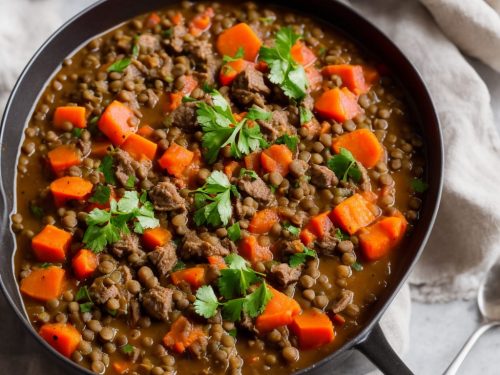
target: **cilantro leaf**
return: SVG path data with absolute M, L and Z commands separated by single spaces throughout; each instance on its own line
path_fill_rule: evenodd
M 245 117 L 251 120 L 262 120 L 266 121 L 270 119 L 272 115 L 270 113 L 259 107 L 254 105 L 249 110 L 246 116 Z
M 83 131 L 83 129 L 82 128 L 78 128 L 74 127 L 72 131 L 72 135 L 76 138 L 80 138 Z
M 127 57 L 119 60 L 118 60 L 111 65 L 107 68 L 107 72 L 122 72 L 130 65 L 131 61 L 131 59 Z
M 292 267 L 297 267 L 304 263 L 305 263 L 307 257 L 317 257 L 317 252 L 304 246 L 303 251 L 299 253 L 296 253 L 291 256 L 289 260 L 289 265 Z
M 90 199 L 89 197 L 89 202 L 100 204 L 104 204 L 108 203 L 111 195 L 111 190 L 108 186 L 104 185 L 97 185 L 95 189 L 94 193 Z
M 244 306 L 244 310 L 249 316 L 253 318 L 259 316 L 264 310 L 267 304 L 272 298 L 272 295 L 264 280 L 261 285 L 253 292 L 247 296 Z
M 212 287 L 208 285 L 206 285 L 199 288 L 196 294 L 196 299 L 194 303 L 195 312 L 201 316 L 208 318 L 213 317 L 216 313 L 219 303 L 215 294 Z
M 350 237 L 347 233 L 343 232 L 340 228 L 337 228 L 335 232 L 335 237 L 341 241 L 348 240 L 350 239 Z
M 80 312 L 84 313 L 85 312 L 89 312 L 91 311 L 93 306 L 94 306 L 93 302 L 88 302 L 84 303 L 81 303 L 79 307 L 80 307 Z
M 300 232 L 300 230 L 299 228 L 294 226 L 289 223 L 284 223 L 283 226 L 283 228 L 287 230 L 289 232 L 294 236 L 299 236 Z
M 242 311 L 244 310 L 245 298 L 236 298 L 238 299 L 233 299 L 228 301 L 223 304 L 222 313 L 223 318 L 230 321 L 236 321 L 240 319 Z
M 183 262 L 179 260 L 178 260 L 174 267 L 172 268 L 172 272 L 173 272 L 184 269 L 186 268 L 186 264 Z
M 358 271 L 358 272 L 363 270 L 363 266 L 358 262 L 356 262 L 352 264 L 351 267 L 353 270 Z
M 133 352 L 135 348 L 134 346 L 128 343 L 127 343 L 120 348 L 123 353 L 125 354 L 129 354 Z
M 75 296 L 75 300 L 78 301 L 83 301 L 81 300 L 87 301 L 91 301 L 91 299 L 87 286 L 82 286 L 84 287 L 80 287 Z
M 248 268 L 248 264 L 246 260 L 242 257 L 239 255 L 232 253 L 227 256 L 224 259 L 227 265 L 232 269 L 246 269 Z
M 106 183 L 113 185 L 117 185 L 116 184 L 113 168 L 113 157 L 109 155 L 106 155 L 102 160 L 100 165 L 99 166 L 98 170 L 103 173 Z
M 140 51 L 140 48 L 138 44 L 134 44 L 134 45 L 132 49 L 132 57 L 135 59 L 137 59 Z
M 163 38 L 169 38 L 171 37 L 173 32 L 173 28 L 169 28 L 169 29 L 162 30 L 161 34 Z
M 258 175 L 254 170 L 250 170 L 245 168 L 241 168 L 239 173 L 239 177 L 248 176 L 252 178 L 253 181 L 259 177 Z
M 244 51 L 243 47 L 239 47 L 236 53 L 233 57 L 226 55 L 223 56 L 223 62 L 226 63 L 235 61 L 240 59 L 243 58 L 244 54 L 245 51 Z
M 38 219 L 42 219 L 44 215 L 44 211 L 43 208 L 34 204 L 30 204 L 29 207 L 31 213 Z
M 350 177 L 355 182 L 359 182 L 362 178 L 361 172 L 354 157 L 350 151 L 344 148 L 340 148 L 339 154 L 333 156 L 332 158 L 328 160 L 327 165 L 341 180 L 345 182 Z
M 308 109 L 304 107 L 300 106 L 299 109 L 300 124 L 302 125 L 307 123 L 310 122 L 313 117 L 313 113 Z
M 136 176 L 132 174 L 132 175 L 129 176 L 126 182 L 125 187 L 131 189 L 135 187 L 136 180 Z
M 39 263 L 38 267 L 44 269 L 45 269 L 53 265 L 53 263 L 45 262 L 44 262 L 40 264 Z
M 411 186 L 414 191 L 418 193 L 422 193 L 426 191 L 428 188 L 428 184 L 421 179 L 413 179 L 411 182 Z
M 228 238 L 232 241 L 234 242 L 238 241 L 241 237 L 241 229 L 239 223 L 240 222 L 237 222 L 235 223 L 229 227 L 227 229 Z
M 296 152 L 299 141 L 298 137 L 293 135 L 284 134 L 276 139 L 275 143 L 278 144 L 285 144 L 292 152 Z
M 237 330 L 238 329 L 234 328 L 230 330 L 229 329 L 228 333 L 230 336 L 235 337 L 237 336 Z

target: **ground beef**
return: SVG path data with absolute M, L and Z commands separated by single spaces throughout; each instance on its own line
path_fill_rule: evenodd
M 197 107 L 197 104 L 193 102 L 188 102 L 182 104 L 172 112 L 169 118 L 170 126 L 178 127 L 187 133 L 193 133 L 200 129 L 197 119 L 196 111 Z
M 326 166 L 322 166 L 314 164 L 311 168 L 311 183 L 319 188 L 329 188 L 338 184 L 338 179 L 334 172 Z
M 165 276 L 174 266 L 177 262 L 176 248 L 169 242 L 162 246 L 156 247 L 154 251 L 152 251 L 147 255 L 150 261 L 156 268 L 160 276 Z
M 270 275 L 272 279 L 276 282 L 276 284 L 283 288 L 287 286 L 292 283 L 296 282 L 299 278 L 301 274 L 301 267 L 296 267 L 292 268 L 286 263 L 277 264 L 272 266 L 270 270 Z
M 143 296 L 142 305 L 149 315 L 157 319 L 165 321 L 169 320 L 169 314 L 172 309 L 172 298 L 173 290 L 159 286 L 155 286 L 147 291 Z
M 136 42 L 140 50 L 140 53 L 145 54 L 150 54 L 159 50 L 160 48 L 160 40 L 158 36 L 157 35 L 153 35 L 149 33 L 143 33 L 137 38 L 137 42 Z
M 149 193 L 149 196 L 153 203 L 154 207 L 157 211 L 163 211 L 186 210 L 186 201 L 179 195 L 178 190 L 174 184 L 170 182 L 166 181 L 165 182 L 161 182 L 152 188 Z
M 115 175 L 118 181 L 122 186 L 127 187 L 129 181 L 130 183 L 130 176 L 134 176 L 136 182 L 140 179 L 138 176 L 147 176 L 152 167 L 152 162 L 148 159 L 144 159 L 143 161 L 139 162 L 133 159 L 127 152 L 122 150 L 118 148 L 114 156 L 114 159 L 116 164 L 115 171 Z
M 131 63 L 124 69 L 123 74 L 123 80 L 126 80 L 135 81 L 138 79 L 143 77 L 143 73 L 135 64 Z
M 120 290 L 118 288 L 115 284 L 108 285 L 108 283 L 104 280 L 108 277 L 102 276 L 104 277 L 99 277 L 95 279 L 89 289 L 89 293 L 93 302 L 98 304 L 102 304 L 106 303 L 109 299 L 114 298 L 118 298 L 120 294 Z
M 254 104 L 261 107 L 265 106 L 264 96 L 270 93 L 271 91 L 265 83 L 263 74 L 252 66 L 248 66 L 245 70 L 238 74 L 233 83 L 231 88 L 231 92 L 234 99 L 242 105 L 247 106 Z
M 238 184 L 240 191 L 244 192 L 253 198 L 260 203 L 266 206 L 273 205 L 276 203 L 276 200 L 270 189 L 264 181 L 259 177 L 253 178 L 250 176 L 244 176 L 239 179 Z
M 264 133 L 268 135 L 270 141 L 275 141 L 279 137 L 285 134 L 295 135 L 296 131 L 295 127 L 289 125 L 288 116 L 288 112 L 281 110 L 277 110 L 272 112 L 271 119 L 267 121 L 259 120 L 258 122 L 260 126 Z
M 133 253 L 139 253 L 143 252 L 140 244 L 139 237 L 133 233 L 128 234 L 123 234 L 119 241 L 115 242 L 111 247 L 111 253 L 117 257 L 122 257 L 123 255 L 127 255 Z
M 193 257 L 205 257 L 216 255 L 225 256 L 229 254 L 229 250 L 223 246 L 221 244 L 216 237 L 211 237 L 210 241 L 209 243 L 208 239 L 202 238 L 194 231 L 189 231 L 184 237 L 181 250 L 181 258 L 187 259 Z

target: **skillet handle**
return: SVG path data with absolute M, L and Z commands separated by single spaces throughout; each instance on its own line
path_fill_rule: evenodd
M 357 349 L 361 352 L 381 371 L 386 375 L 413 375 L 413 373 L 405 364 L 398 355 L 392 348 L 382 331 L 378 322 L 372 331 L 364 341 L 357 345 Z

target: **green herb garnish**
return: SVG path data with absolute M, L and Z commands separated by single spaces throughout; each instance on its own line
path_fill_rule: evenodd
M 229 329 L 228 333 L 230 336 L 235 337 L 237 336 L 237 330 L 238 329 L 234 328 L 230 330 Z
M 307 257 L 317 257 L 317 252 L 304 246 L 303 251 L 299 253 L 296 253 L 291 256 L 289 260 L 289 264 L 291 267 L 295 267 L 300 266 L 300 265 L 305 263 Z
M 245 168 L 241 168 L 239 174 L 240 177 L 249 176 L 253 180 L 257 179 L 259 177 L 257 173 L 253 170 L 250 170 Z
M 198 100 L 189 96 L 183 96 L 182 101 L 182 103 L 195 102 Z
M 348 240 L 350 240 L 350 235 L 344 232 L 339 228 L 337 228 L 335 232 L 335 237 L 341 241 Z
M 335 155 L 330 159 L 328 160 L 327 165 L 341 180 L 345 182 L 350 177 L 355 182 L 359 182 L 362 176 L 360 170 L 354 157 L 350 151 L 344 148 L 340 148 L 339 154 Z
M 168 28 L 170 29 L 163 30 L 161 34 L 163 38 L 169 38 L 171 37 L 173 32 L 173 28 Z
M 285 134 L 276 139 L 275 143 L 278 144 L 284 144 L 293 152 L 297 151 L 297 147 L 299 142 L 298 136 Z
M 105 185 L 97 185 L 95 189 L 94 193 L 90 199 L 89 197 L 89 202 L 94 203 L 101 204 L 105 204 L 109 202 L 111 194 L 111 188 Z
M 91 311 L 93 306 L 94 306 L 93 302 L 85 302 L 87 303 L 82 303 L 78 306 L 80 307 L 80 312 L 85 313 L 85 312 L 89 312 Z
M 186 264 L 183 262 L 179 260 L 178 260 L 174 267 L 172 268 L 172 272 L 178 271 L 186 268 Z
M 134 175 L 130 175 L 127 180 L 125 186 L 127 188 L 131 189 L 135 187 L 136 180 L 136 176 Z
M 239 47 L 237 51 L 233 57 L 226 55 L 223 56 L 223 62 L 226 63 L 235 61 L 240 59 L 243 58 L 245 50 L 241 47 Z
M 76 138 L 80 138 L 83 131 L 83 129 L 81 128 L 74 127 L 72 131 L 72 135 Z
M 227 229 L 228 238 L 232 241 L 234 242 L 238 241 L 241 237 L 241 229 L 239 223 L 240 222 L 237 222 L 235 223 L 229 227 Z
M 294 226 L 289 223 L 284 223 L 282 227 L 294 236 L 299 236 L 300 232 L 300 230 L 299 228 Z
M 313 113 L 308 109 L 304 107 L 299 107 L 299 114 L 301 126 L 311 121 L 313 117 Z
M 44 269 L 49 268 L 47 267 L 53 266 L 53 263 L 45 262 L 44 262 L 40 264 L 39 263 L 38 267 Z
M 358 272 L 363 270 L 363 266 L 358 262 L 356 262 L 352 264 L 351 267 L 353 270 L 358 271 Z
M 42 207 L 34 205 L 35 204 L 30 204 L 29 207 L 31 213 L 38 219 L 42 219 L 44 215 L 44 210 Z
M 90 312 L 92 308 L 94 305 L 90 296 L 87 286 L 82 286 L 84 287 L 80 287 L 75 296 L 75 301 L 79 302 L 81 303 L 80 304 L 80 310 L 82 313 L 85 312 Z M 79 301 L 83 301 L 85 302 L 81 302 Z
M 118 72 L 120 73 L 124 71 L 130 64 L 131 63 L 131 59 L 128 57 L 118 60 L 111 65 L 107 68 L 107 72 Z
M 98 171 L 102 172 L 104 176 L 106 183 L 113 185 L 116 185 L 116 182 L 114 174 L 113 165 L 113 157 L 109 155 L 106 155 L 102 160 L 98 168 Z
M 411 186 L 414 191 L 418 193 L 422 193 L 426 191 L 428 188 L 428 184 L 421 179 L 413 179 L 411 182 Z
M 125 354 L 129 354 L 133 352 L 135 348 L 134 346 L 128 343 L 127 343 L 120 348 L 123 353 Z

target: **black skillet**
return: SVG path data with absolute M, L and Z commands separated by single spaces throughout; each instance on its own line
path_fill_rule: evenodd
M 394 375 L 412 374 L 386 341 L 378 322 L 411 271 L 426 243 L 436 215 L 441 194 L 443 165 L 443 145 L 437 116 L 430 96 L 419 74 L 407 58 L 385 35 L 364 18 L 347 6 L 332 0 L 274 0 L 271 2 L 313 16 L 337 29 L 375 56 L 380 58 L 391 70 L 405 89 L 415 117 L 425 140 L 429 187 L 422 206 L 421 217 L 400 255 L 402 259 L 398 268 L 393 270 L 392 278 L 384 293 L 371 308 L 366 325 L 358 334 L 329 356 L 296 374 L 309 374 L 334 373 L 354 349 L 362 352 L 384 373 Z M 0 282 L 3 291 L 14 311 L 30 333 L 54 356 L 58 358 L 65 369 L 65 373 L 92 374 L 56 352 L 37 334 L 27 319 L 19 293 L 13 266 L 13 255 L 15 247 L 15 237 L 10 228 L 10 216 L 15 210 L 16 163 L 24 128 L 45 85 L 65 58 L 90 39 L 137 15 L 167 6 L 176 2 L 172 0 L 103 0 L 91 6 L 70 20 L 51 36 L 30 61 L 17 82 L 7 104 L 1 125 L 1 136 L 2 151 L 0 156 L 2 192 L 0 206 L 0 236 L 2 247 L 0 254 Z

